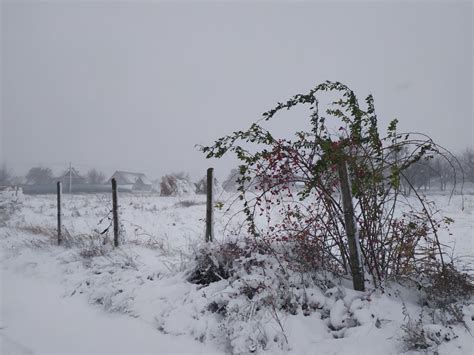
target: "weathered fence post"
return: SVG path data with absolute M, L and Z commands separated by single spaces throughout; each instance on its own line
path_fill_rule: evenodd
M 354 209 L 352 201 L 351 189 L 345 160 L 341 159 L 338 163 L 338 173 L 340 181 L 344 214 L 345 228 L 348 240 L 350 265 L 354 289 L 358 291 L 364 291 L 365 287 L 364 282 L 364 277 L 361 262 L 360 248 L 358 234 L 355 219 Z
M 111 183 L 112 181 L 112 201 L 113 207 L 112 205 L 113 222 L 114 242 L 114 246 L 117 247 L 119 246 L 119 229 L 118 212 L 117 191 L 117 183 L 115 178 L 112 178 Z
M 62 240 L 61 229 L 61 202 L 62 188 L 62 184 L 58 180 L 57 185 L 57 239 L 58 245 L 61 245 Z
M 207 168 L 207 194 L 206 217 L 206 227 L 205 238 L 206 242 L 212 242 L 213 240 L 213 183 L 213 168 Z

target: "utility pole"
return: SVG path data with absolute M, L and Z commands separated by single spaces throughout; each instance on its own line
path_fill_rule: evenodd
M 71 195 L 72 187 L 72 165 L 70 161 L 69 168 L 69 192 Z

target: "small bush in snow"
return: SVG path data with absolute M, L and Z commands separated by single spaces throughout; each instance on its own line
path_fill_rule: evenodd
M 13 214 L 21 209 L 22 204 L 24 200 L 24 196 L 21 188 L 5 187 L 7 188 L 0 188 L 0 226 L 6 225 L 6 223 Z
M 176 196 L 191 195 L 195 193 L 195 186 L 190 180 L 189 176 L 183 173 L 176 173 L 174 174 L 166 175 L 162 177 L 160 184 L 160 191 L 161 196 Z
M 98 233 L 95 233 L 91 235 L 82 235 L 74 237 L 74 242 L 80 245 L 79 255 L 83 258 L 89 259 L 90 258 L 106 255 L 111 249 L 111 242 L 106 234 L 103 235 Z
M 461 272 L 455 268 L 452 264 L 448 264 L 444 269 L 428 275 L 424 275 L 423 282 L 418 285 L 424 293 L 424 300 L 428 307 L 433 322 L 448 326 L 454 324 L 463 324 L 467 330 L 468 328 L 464 320 L 463 306 L 473 302 L 474 294 L 474 284 L 471 275 Z
M 206 194 L 207 192 L 207 177 L 205 176 L 195 184 L 196 188 L 196 194 Z M 222 187 L 218 180 L 214 178 L 213 186 L 214 194 L 218 194 L 222 193 L 223 188 Z
M 453 331 L 451 326 L 435 324 L 429 324 L 425 319 L 423 310 L 419 313 L 418 319 L 414 320 L 409 315 L 405 304 L 403 304 L 402 310 L 406 320 L 406 324 L 402 324 L 401 328 L 403 332 L 402 340 L 405 346 L 406 350 L 417 351 L 435 350 L 440 345 L 444 342 L 448 342 L 459 337 L 453 332 Z
M 420 314 L 420 318 L 415 321 L 409 318 L 406 324 L 402 325 L 402 329 L 404 333 L 402 340 L 406 346 L 407 350 L 425 350 L 429 348 L 435 344 L 427 337 L 424 329 L 422 319 Z
M 474 285 L 471 275 L 459 271 L 451 264 L 447 264 L 444 269 L 430 275 L 429 284 L 425 288 L 428 300 L 433 302 L 435 306 L 441 306 L 468 299 L 474 296 Z
M 187 278 L 188 281 L 197 284 L 204 285 L 208 285 L 211 283 L 229 278 L 232 273 L 234 261 L 242 256 L 244 250 L 236 243 L 225 243 L 221 245 L 215 244 L 208 245 L 200 250 L 198 252 L 195 259 L 195 265 L 193 269 L 189 274 Z

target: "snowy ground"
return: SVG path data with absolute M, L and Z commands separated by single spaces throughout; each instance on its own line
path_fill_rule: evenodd
M 39 353 L 74 354 L 221 353 L 238 352 L 312 354 L 392 354 L 405 352 L 402 326 L 407 323 L 407 314 L 416 321 L 421 309 L 413 293 L 395 285 L 386 292 L 355 293 L 345 281 L 323 290 L 312 285 L 302 290 L 296 289 L 286 290 L 298 306 L 303 296 L 312 308 L 310 312 L 300 308 L 286 314 L 271 307 L 259 311 L 259 297 L 242 297 L 241 290 L 252 285 L 262 285 L 276 292 L 283 284 L 274 284 L 278 276 L 271 260 L 261 260 L 276 274 L 271 277 L 251 272 L 234 281 L 222 280 L 203 287 L 186 281 L 187 272 L 193 264 L 195 252 L 203 245 L 205 201 L 201 196 L 174 198 L 126 195 L 120 196 L 121 216 L 125 244 L 117 250 L 112 250 L 106 233 L 100 235 L 109 225 L 110 196 L 104 195 L 64 195 L 64 224 L 68 233 L 67 246 L 55 246 L 56 208 L 55 196 L 18 196 L 3 194 L 0 198 L 1 292 L 2 311 L 0 320 L 1 354 L 26 354 Z M 448 204 L 448 196 L 439 193 L 432 196 L 447 216 L 455 219 L 450 236 L 447 231 L 443 233 L 443 241 L 454 247 L 454 256 L 461 256 L 466 260 L 474 255 L 472 241 L 474 230 L 474 195 L 454 196 Z M 432 339 L 443 338 L 434 348 L 440 354 L 469 354 L 473 348 L 473 338 L 465 328 L 458 326 L 451 329 L 428 323 L 425 330 L 432 333 Z M 238 231 L 239 220 L 228 223 L 229 214 L 216 209 L 216 238 Z M 464 307 L 465 323 L 474 330 L 474 305 Z M 219 313 L 219 306 L 225 303 L 226 314 Z

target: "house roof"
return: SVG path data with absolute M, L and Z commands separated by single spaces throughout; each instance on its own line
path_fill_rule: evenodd
M 84 177 L 79 174 L 77 170 L 73 167 L 69 169 L 67 169 L 60 177 L 59 175 L 59 179 L 69 178 L 70 176 L 74 179 L 84 179 Z
M 152 185 L 152 182 L 147 178 L 145 174 L 141 173 L 128 172 L 124 171 L 117 171 L 111 176 L 116 178 L 118 184 L 134 184 L 140 179 L 144 185 Z

